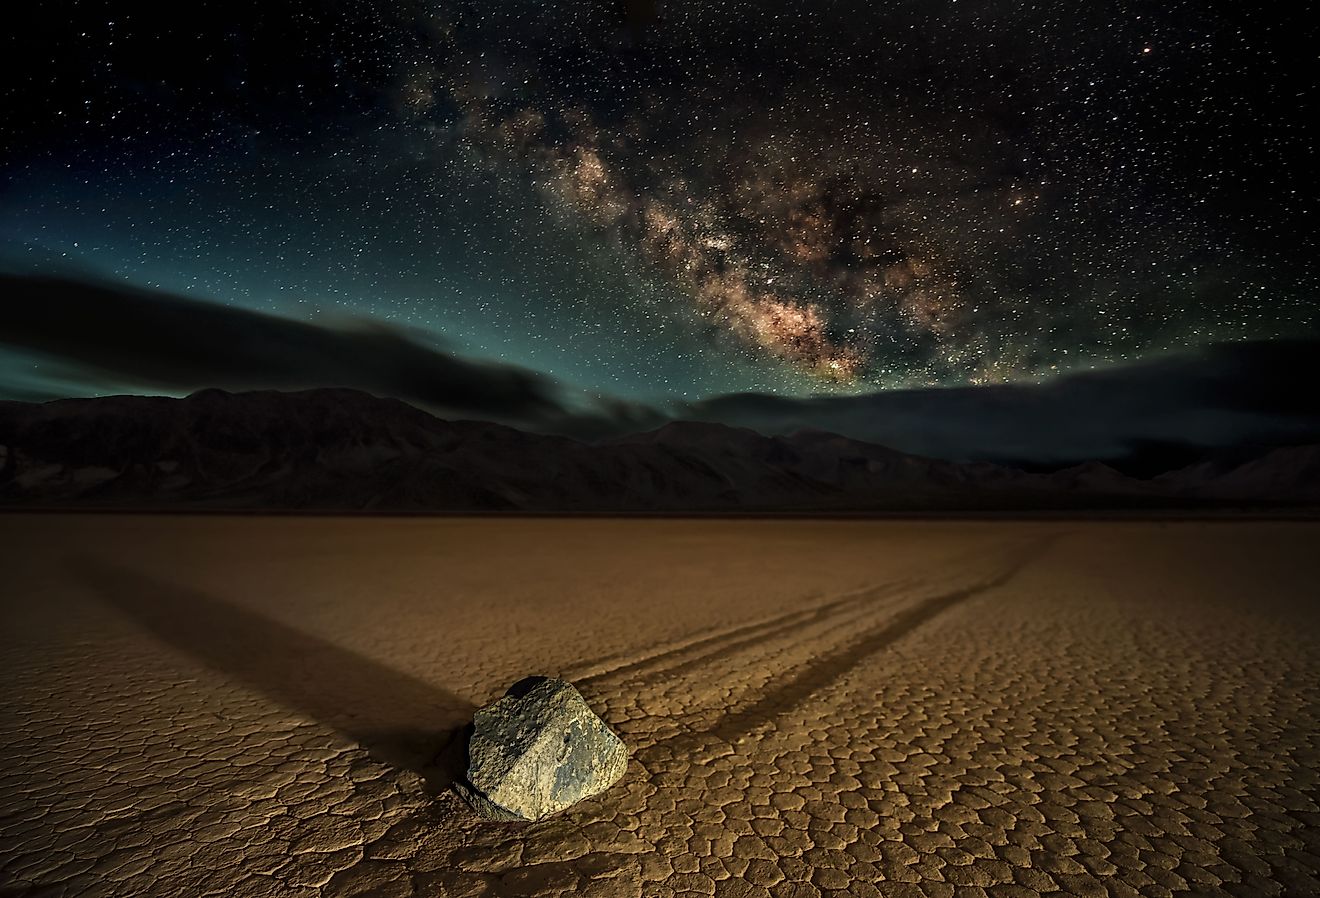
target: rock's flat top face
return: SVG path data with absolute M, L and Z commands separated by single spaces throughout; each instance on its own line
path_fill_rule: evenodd
M 512 818 L 535 821 L 564 810 L 579 801 L 606 790 L 623 776 L 629 753 L 620 739 L 600 720 L 570 683 L 546 677 L 530 677 L 514 685 L 507 695 L 476 713 L 469 751 L 468 785 L 497 808 L 488 808 L 482 800 L 473 804 L 487 816 L 504 817 L 498 810 L 507 811 Z

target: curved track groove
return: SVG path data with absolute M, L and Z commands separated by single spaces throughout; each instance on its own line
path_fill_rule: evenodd
M 805 609 L 795 609 L 747 624 L 721 629 L 715 632 L 686 638 L 665 644 L 657 651 L 639 656 L 615 656 L 609 660 L 622 662 L 611 666 L 608 662 L 598 662 L 582 668 L 570 668 L 565 675 L 577 684 L 591 684 L 623 674 L 627 675 L 665 668 L 668 662 L 695 652 L 697 658 L 716 653 L 733 645 L 754 642 L 744 637 L 758 637 L 770 632 L 776 632 L 804 621 L 819 619 L 833 612 L 892 595 L 912 585 L 914 580 L 900 580 L 892 583 L 868 586 Z
M 750 704 L 722 716 L 716 726 L 699 735 L 730 741 L 739 739 L 772 722 L 775 717 L 790 712 L 823 687 L 835 681 L 865 658 L 889 646 L 913 630 L 960 603 L 1005 585 L 1031 561 L 1045 552 L 1052 539 L 1039 542 L 998 573 L 984 580 L 918 601 L 899 612 L 886 622 L 863 633 L 860 637 L 837 650 L 817 658 L 794 673 L 785 681 L 777 682 Z

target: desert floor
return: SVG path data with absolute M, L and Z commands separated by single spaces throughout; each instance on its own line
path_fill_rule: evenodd
M 1302 523 L 415 519 L 0 515 L 3 611 L 0 645 L 0 894 L 81 896 L 764 895 L 1320 895 L 1320 526 Z M 633 750 L 627 777 L 609 792 L 541 825 L 478 821 L 449 789 L 472 710 L 531 672 L 569 677 Z

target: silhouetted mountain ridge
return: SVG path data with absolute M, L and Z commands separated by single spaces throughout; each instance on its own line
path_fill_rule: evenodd
M 590 443 L 483 422 L 442 420 L 406 403 L 343 388 L 296 392 L 204 390 L 182 399 L 130 396 L 61 400 L 40 404 L 0 401 L 0 503 L 20 507 L 189 508 L 296 510 L 618 512 L 852 511 L 1197 506 L 1209 503 L 1302 504 L 1320 501 L 1320 446 L 1281 448 L 1226 471 L 1212 465 L 1195 465 L 1148 480 L 1133 479 L 1097 461 L 1046 474 L 986 462 L 958 463 L 917 456 L 815 429 L 776 437 L 722 424 L 676 421 L 652 431 Z

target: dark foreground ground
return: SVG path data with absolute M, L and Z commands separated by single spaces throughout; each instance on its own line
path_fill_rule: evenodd
M 812 895 L 1320 895 L 1320 525 L 1306 523 L 775 521 L 231 518 L 54 514 L 1 516 L 0 894 L 85 896 Z M 448 791 L 458 758 L 452 740 L 474 708 L 530 672 L 570 677 L 634 751 L 627 776 L 612 791 L 544 824 L 516 826 L 479 822 Z

